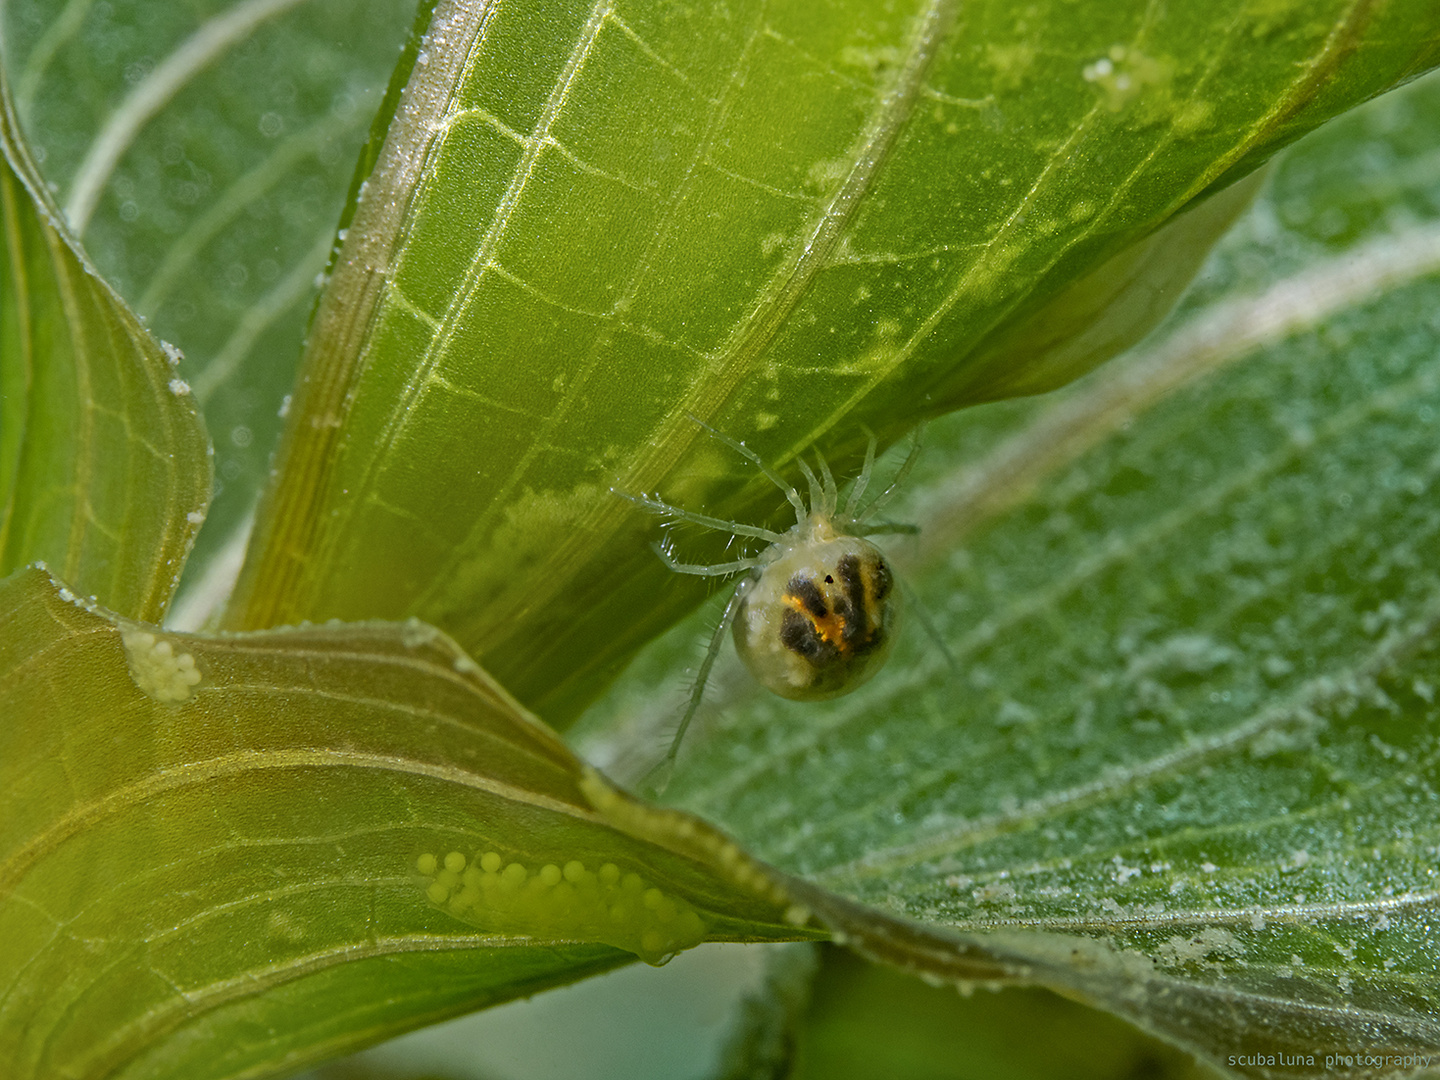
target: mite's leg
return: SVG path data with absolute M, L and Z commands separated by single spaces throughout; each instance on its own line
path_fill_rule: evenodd
M 741 442 L 733 439 L 693 416 L 689 418 L 713 437 L 731 448 L 751 462 L 784 493 L 787 500 L 797 512 L 797 523 L 803 524 L 808 516 L 808 511 L 798 491 L 790 485 L 772 469 L 756 454 Z
M 815 455 L 820 470 L 823 487 L 823 502 L 819 511 L 827 518 L 832 518 L 836 512 L 838 501 L 838 488 L 833 474 L 823 454 L 816 450 Z M 812 498 L 812 511 L 815 503 Z
M 887 504 L 907 478 L 917 459 L 921 450 L 924 427 L 923 423 L 915 429 L 911 450 L 888 486 L 869 504 L 858 513 L 857 520 L 863 521 Z
M 661 543 L 654 542 L 650 545 L 665 565 L 674 572 L 707 577 L 723 576 L 755 568 L 759 563 L 759 558 L 749 558 L 711 565 L 682 563 L 675 560 Z
M 824 491 L 816 475 L 802 458 L 797 458 L 797 464 L 806 480 L 809 494 L 810 508 L 812 513 L 824 513 Z
M 921 531 L 918 525 L 911 523 L 887 522 L 872 522 L 859 527 L 856 534 L 863 536 L 886 534 L 918 535 Z
M 737 585 L 728 601 L 697 673 L 685 711 L 676 730 L 664 759 L 647 774 L 642 783 L 657 794 L 662 793 L 672 776 L 679 748 L 688 727 L 699 708 L 710 673 L 722 647 L 725 636 L 739 608 L 745 589 L 745 580 Z
M 872 476 L 877 446 L 876 436 L 866 428 L 868 439 L 864 464 L 850 491 L 844 512 L 846 517 L 855 520 L 857 509 Z
M 612 489 L 613 493 L 652 513 L 670 518 L 675 521 L 682 521 L 699 525 L 735 536 L 759 538 L 773 544 L 781 539 L 781 534 L 761 527 L 742 524 L 683 509 L 647 496 L 634 496 Z
M 914 590 L 901 578 L 899 582 L 907 603 L 933 644 L 945 660 L 954 675 L 960 675 L 960 666 L 943 638 L 940 634 L 928 610 Z

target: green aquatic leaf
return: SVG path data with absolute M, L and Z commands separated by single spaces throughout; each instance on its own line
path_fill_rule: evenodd
M 10 1077 L 194 1078 L 269 1075 L 429 1022 L 641 958 L 655 962 L 702 939 L 759 940 L 810 937 L 779 886 L 715 831 L 688 817 L 631 802 L 586 768 L 443 635 L 419 623 L 337 625 L 219 638 L 171 634 L 99 610 L 35 568 L 0 582 L 0 791 L 0 936 L 5 942 L 0 1051 Z
M 1064 379 L 1104 357 L 1105 347 L 1056 357 L 1040 344 L 1055 323 L 1094 321 L 1093 297 L 1065 291 L 1306 130 L 1434 62 L 1440 38 L 1419 4 L 1149 5 L 1000 4 L 750 3 L 679 9 L 669 4 L 514 0 L 485 4 L 441 3 L 318 310 L 279 463 L 228 621 L 244 629 L 324 617 L 418 616 L 443 627 L 551 723 L 566 724 L 640 644 L 697 602 L 702 586 L 671 581 L 642 542 L 653 523 L 613 492 L 650 492 L 724 516 L 756 518 L 773 497 L 698 429 L 698 416 L 782 464 L 813 443 L 847 466 L 863 449 L 866 424 L 888 440 L 923 416 Z M 1171 262 L 1196 262 L 1172 236 Z M 1213 238 L 1219 223 L 1182 231 Z
M 133 618 L 158 621 L 166 611 L 209 500 L 211 472 L 210 447 L 188 387 L 174 366 L 178 354 L 155 339 L 95 270 L 68 231 L 24 145 L 7 88 L 0 75 L 0 215 L 5 245 L 0 254 L 0 576 L 36 560 L 47 560 L 82 592 Z
M 415 0 L 191 0 L 185 3 L 7 0 L 4 22 L 7 62 L 24 124 L 42 171 L 103 274 L 157 334 L 184 351 L 179 374 L 189 383 L 216 441 L 216 497 L 189 563 L 183 592 L 192 590 L 253 509 L 281 423 L 282 400 L 292 387 L 301 341 L 361 146 L 415 12 Z M 199 609 L 181 595 L 179 615 L 193 625 L 214 600 L 206 594 Z
M 960 996 L 949 986 L 928 986 L 897 971 L 864 962 L 845 950 L 827 948 L 812 1003 L 793 1031 L 795 1066 L 788 1076 L 794 1080 L 865 1080 L 882 1075 L 888 1080 L 1104 1080 L 1142 1076 L 1160 1080 L 1214 1080 L 1214 1074 L 1179 1051 L 1150 1039 L 1119 1021 L 1042 991 L 1017 989 Z
M 888 670 L 853 695 L 826 706 L 787 703 L 752 688 L 730 661 L 683 754 L 667 799 L 721 825 L 757 856 L 811 883 L 793 892 L 863 953 L 948 981 L 986 981 L 983 964 L 1103 1007 L 1239 1075 L 1270 1077 L 1428 1075 L 1440 1059 L 1439 861 L 1440 580 L 1434 555 L 1440 534 L 1440 321 L 1440 190 L 1433 165 L 1439 144 L 1440 82 L 1431 77 L 1333 125 L 1283 159 L 1266 194 L 1227 241 L 1170 333 L 1048 399 L 989 405 L 930 425 L 927 453 L 896 516 L 921 523 L 920 540 L 890 546 L 956 658 L 954 670 L 921 632 L 902 640 Z M 694 620 L 660 643 L 577 731 L 590 758 L 617 776 L 636 775 L 658 756 L 705 626 Z

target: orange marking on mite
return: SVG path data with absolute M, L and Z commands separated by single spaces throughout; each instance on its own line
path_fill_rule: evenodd
M 850 651 L 849 645 L 844 640 L 843 636 L 846 625 L 845 616 L 833 611 L 822 617 L 815 616 L 801 599 L 791 594 L 787 594 L 782 598 L 786 606 L 802 614 L 815 629 L 816 633 L 823 641 L 836 647 L 842 654 Z

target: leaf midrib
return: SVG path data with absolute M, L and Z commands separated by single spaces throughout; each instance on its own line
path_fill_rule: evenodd
M 366 959 L 420 952 L 449 952 L 479 949 L 591 946 L 595 943 L 495 935 L 460 934 L 452 935 L 413 934 L 388 936 L 339 945 L 269 966 L 251 968 L 193 991 L 176 991 L 176 999 L 166 1007 L 153 1009 L 137 1019 L 113 1029 L 106 1039 L 89 1044 L 83 1062 L 104 1062 L 105 1075 L 113 1074 L 168 1032 L 178 1029 L 183 1023 L 234 1001 L 257 996 L 266 990 L 339 965 Z M 55 1025 L 39 1048 L 38 1061 L 50 1060 L 53 1041 L 64 1033 L 61 1026 Z M 274 1072 L 273 1066 L 263 1064 L 254 1075 L 267 1076 Z M 343 1044 L 353 1046 L 353 1039 L 347 1032 Z
M 0 901 L 9 896 L 35 863 L 96 822 L 134 808 L 162 794 L 250 773 L 320 768 L 345 768 L 393 773 L 432 779 L 492 795 L 507 801 L 560 815 L 591 825 L 606 826 L 606 819 L 587 807 L 529 791 L 456 766 L 424 761 L 400 755 L 309 748 L 238 752 L 187 762 L 156 770 L 138 780 L 106 791 L 102 796 L 73 804 L 65 813 L 0 863 Z

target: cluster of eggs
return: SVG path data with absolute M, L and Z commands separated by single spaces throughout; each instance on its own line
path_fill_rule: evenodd
M 126 654 L 132 679 L 141 691 L 162 704 L 179 704 L 187 701 L 202 678 L 193 655 L 187 652 L 177 652 L 173 643 L 139 627 L 122 627 L 122 641 Z
M 632 952 L 648 963 L 659 964 L 704 940 L 706 928 L 698 913 L 684 899 L 648 885 L 636 872 L 623 873 L 616 864 L 607 862 L 592 871 L 577 859 L 560 866 L 552 863 L 533 871 L 518 861 L 506 862 L 498 852 L 488 851 L 472 860 L 456 850 L 441 857 L 428 853 L 420 855 L 415 866 L 426 882 L 426 895 L 431 902 L 450 913 L 490 931 L 564 940 L 597 941 Z

